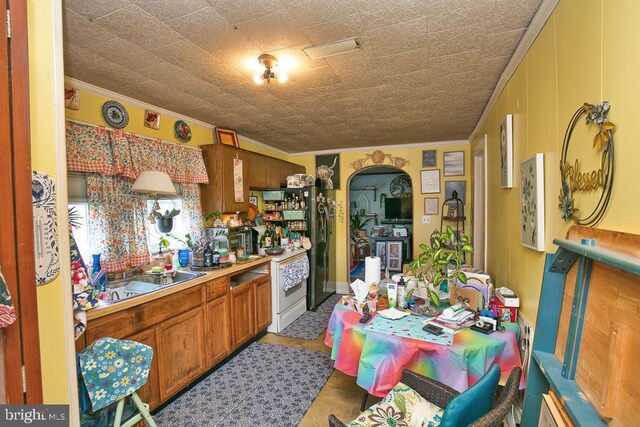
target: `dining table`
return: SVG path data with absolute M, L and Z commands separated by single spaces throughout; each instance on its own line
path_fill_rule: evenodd
M 494 364 L 498 364 L 501 370 L 501 384 L 504 384 L 512 369 L 522 365 L 519 349 L 519 328 L 517 323 L 501 323 L 504 328 L 502 332 L 497 331 L 487 335 L 470 329 L 466 329 L 454 335 L 451 345 L 439 343 L 420 334 L 411 334 L 404 328 L 388 328 L 384 333 L 373 329 L 369 326 L 379 314 L 375 312 L 366 324 L 360 323 L 361 315 L 339 302 L 334 308 L 330 318 L 324 342 L 331 348 L 331 357 L 334 362 L 334 368 L 348 375 L 355 377 L 358 385 L 370 394 L 383 398 L 400 381 L 403 369 L 407 369 L 441 382 L 461 392 L 472 385 Z M 413 322 L 421 321 L 427 318 L 410 315 Z M 523 375 L 520 385 L 521 390 L 526 385 Z

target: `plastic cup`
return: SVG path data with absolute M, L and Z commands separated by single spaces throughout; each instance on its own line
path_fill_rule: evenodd
M 178 251 L 178 257 L 179 265 L 183 268 L 187 267 L 189 262 L 190 251 L 187 249 L 181 249 L 179 250 Z

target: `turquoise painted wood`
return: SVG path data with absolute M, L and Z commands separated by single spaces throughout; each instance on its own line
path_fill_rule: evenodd
M 592 266 L 593 260 L 582 257 L 579 262 L 570 319 L 568 337 L 565 348 L 565 356 L 562 368 L 562 373 L 565 378 L 573 380 L 575 376 L 581 339 L 585 316 Z
M 549 353 L 538 351 L 534 351 L 533 358 L 549 385 L 560 399 L 564 401 L 564 408 L 576 426 L 606 426 L 596 411 L 580 390 L 574 381 L 566 378 L 562 374 L 562 368 L 559 362 L 553 353 Z
M 554 243 L 560 248 L 553 254 L 547 254 L 541 294 L 539 301 L 535 340 L 533 344 L 533 352 L 525 396 L 522 423 L 522 427 L 533 427 L 538 425 L 542 396 L 550 387 L 564 403 L 564 408 L 576 426 L 606 426 L 596 411 L 579 389 L 574 380 L 576 367 L 579 354 L 593 261 L 597 261 L 636 275 L 640 275 L 640 259 L 595 246 L 596 242 L 592 239 L 584 239 L 579 243 L 571 240 L 555 239 Z M 564 361 L 562 363 L 555 357 L 554 352 L 566 278 L 566 274 L 576 261 L 580 263 L 577 276 Z
M 618 253 L 611 250 L 597 247 L 585 246 L 575 241 L 560 239 L 554 239 L 553 243 L 561 247 L 577 254 L 612 266 L 636 275 L 640 275 L 640 258 L 633 257 L 628 255 Z
M 551 353 L 554 351 L 557 334 L 557 326 L 559 322 L 565 286 L 565 282 L 567 269 L 557 267 L 558 259 L 562 258 L 563 249 L 559 249 L 555 254 L 546 254 L 545 268 L 537 317 L 535 339 L 533 345 L 533 350 Z M 539 366 L 532 359 L 528 376 L 523 411 L 522 426 L 537 426 L 542 399 L 542 394 L 547 392 L 549 384 Z M 570 261 L 565 257 L 561 264 L 566 264 Z

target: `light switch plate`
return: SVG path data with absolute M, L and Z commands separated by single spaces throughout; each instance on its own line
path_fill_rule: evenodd
M 431 216 L 429 215 L 423 215 L 422 218 L 422 223 L 425 224 L 430 224 L 431 222 Z

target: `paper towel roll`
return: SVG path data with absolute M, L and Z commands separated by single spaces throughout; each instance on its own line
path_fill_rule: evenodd
M 365 262 L 365 282 L 368 286 L 373 283 L 377 284 L 380 280 L 381 276 L 381 261 L 379 257 L 366 257 Z

